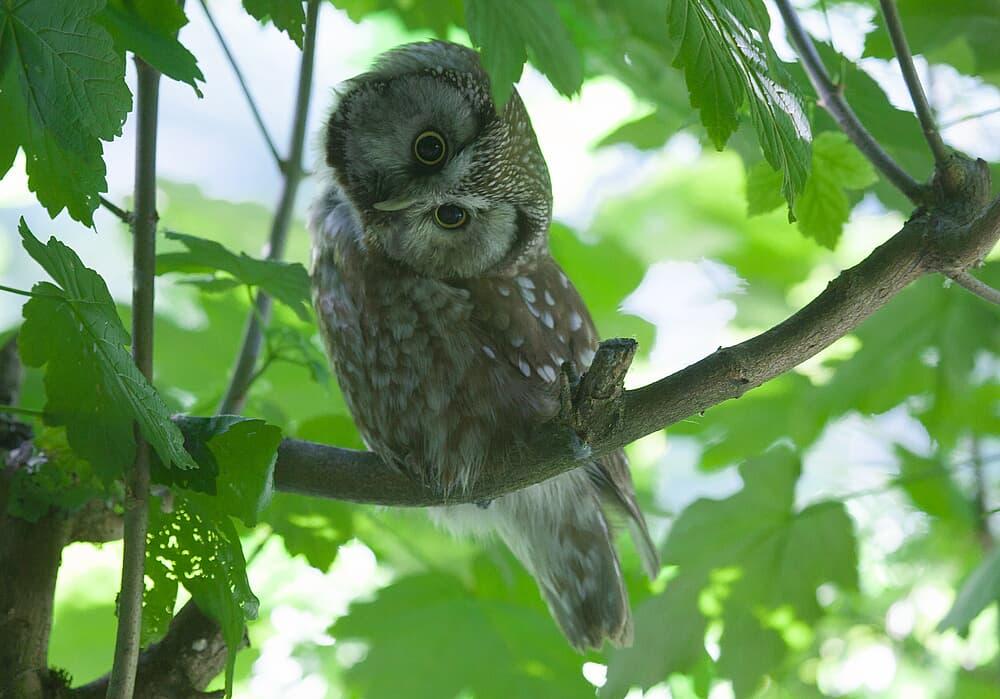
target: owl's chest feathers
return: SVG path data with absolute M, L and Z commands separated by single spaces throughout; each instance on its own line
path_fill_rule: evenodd
M 465 487 L 482 466 L 528 429 L 526 404 L 537 403 L 540 398 L 526 394 L 525 387 L 487 349 L 477 329 L 475 300 L 469 290 L 417 275 L 395 263 L 364 254 L 352 245 L 327 250 L 314 271 L 316 303 L 341 387 L 360 430 L 371 448 L 408 470 L 449 487 Z

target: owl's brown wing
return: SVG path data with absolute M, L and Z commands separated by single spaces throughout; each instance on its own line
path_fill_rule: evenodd
M 473 302 L 473 321 L 482 333 L 484 340 L 483 352 L 515 369 L 527 383 L 537 384 L 540 390 L 555 391 L 562 363 L 570 361 L 579 374 L 589 367 L 599 343 L 595 326 L 584 301 L 556 262 L 546 255 L 538 264 L 516 276 L 479 278 L 469 284 Z M 647 574 L 654 578 L 660 570 L 658 555 L 636 500 L 635 490 L 624 451 L 620 450 L 595 460 L 585 468 L 606 501 L 627 515 L 630 529 Z

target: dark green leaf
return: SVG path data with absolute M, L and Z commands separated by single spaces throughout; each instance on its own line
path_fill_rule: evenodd
M 120 134 L 124 119 L 131 107 L 131 97 L 124 81 L 124 58 L 114 49 L 110 35 L 92 18 L 104 5 L 103 0 L 28 0 L 0 5 L 0 111 L 4 116 L 4 127 L 0 132 L 0 164 L 9 167 L 15 146 L 25 149 L 29 186 L 52 216 L 67 207 L 73 217 L 90 226 L 98 201 L 97 194 L 107 190 L 100 140 L 110 140 Z
M 270 20 L 279 30 L 286 32 L 291 39 L 301 48 L 304 40 L 305 16 L 302 0 L 243 0 L 244 8 L 254 17 L 260 21 Z
M 198 470 L 185 472 L 167 471 L 160 462 L 153 465 L 153 478 L 158 483 L 176 485 L 212 495 L 213 508 L 227 515 L 239 518 L 248 526 L 255 526 L 261 513 L 270 501 L 273 489 L 272 477 L 277 452 L 282 436 L 280 429 L 261 420 L 226 415 L 207 418 L 185 416 L 176 420 L 184 435 L 185 447 L 199 465 Z
M 497 105 L 504 105 L 511 94 L 512 86 L 520 77 L 524 63 L 530 53 L 533 64 L 548 77 L 553 86 L 564 95 L 573 95 L 580 89 L 583 77 L 581 57 L 558 13 L 549 0 L 508 0 L 502 4 L 489 0 L 466 0 L 466 25 L 473 44 L 481 50 L 483 66 L 491 76 L 493 94 Z
M 22 220 L 19 228 L 24 249 L 49 273 L 59 286 L 42 281 L 34 286 L 32 299 L 22 308 L 25 321 L 18 340 L 22 358 L 27 366 L 45 367 L 46 420 L 49 424 L 66 426 L 69 443 L 80 457 L 91 463 L 106 482 L 118 477 L 134 455 L 133 421 L 163 462 L 184 470 L 197 467 L 183 447 L 183 439 L 160 395 L 137 369 L 125 346 L 131 342 L 102 278 L 84 265 L 72 250 L 52 237 L 45 246 L 35 238 Z
M 188 84 L 201 96 L 197 81 L 204 81 L 204 77 L 197 64 L 197 60 L 178 40 L 178 32 L 188 21 L 183 9 L 176 0 L 108 0 L 107 5 L 94 19 L 110 33 L 118 52 L 131 51 L 165 75 L 174 79 Z
M 251 258 L 244 253 L 235 254 L 217 242 L 180 233 L 168 232 L 166 238 L 180 242 L 187 248 L 187 252 L 172 252 L 162 253 L 157 256 L 157 275 L 175 272 L 201 273 L 219 271 L 229 274 L 244 284 L 258 287 L 294 310 L 302 320 L 308 321 L 311 293 L 308 273 L 301 264 Z

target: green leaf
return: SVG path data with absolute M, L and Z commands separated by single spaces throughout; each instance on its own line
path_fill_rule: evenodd
M 877 175 L 872 165 L 856 147 L 841 133 L 827 131 L 822 133 L 814 140 L 812 150 L 812 164 L 809 176 L 801 196 L 795 203 L 794 210 L 800 231 L 831 250 L 835 248 L 850 213 L 851 206 L 845 191 L 863 189 L 877 181 Z
M 204 77 L 197 64 L 197 59 L 178 40 L 178 32 L 188 21 L 183 9 L 176 0 L 108 0 L 106 7 L 95 16 L 95 21 L 102 25 L 112 37 L 116 48 L 121 54 L 129 50 L 167 76 L 190 85 L 200 97 L 202 93 L 196 81 L 204 81 Z
M 255 526 L 261 514 L 270 501 L 273 490 L 273 471 L 282 434 L 280 429 L 261 420 L 225 415 L 208 418 L 184 416 L 176 421 L 185 437 L 184 446 L 200 467 L 196 471 L 177 472 L 164 469 L 161 463 L 153 463 L 153 478 L 158 483 L 179 486 L 212 495 L 212 507 L 223 513 L 240 519 L 249 527 Z
M 669 582 L 663 592 L 644 601 L 634 609 L 635 637 L 632 647 L 611 650 L 608 661 L 608 680 L 600 692 L 601 697 L 619 699 L 625 696 L 634 685 L 646 690 L 675 673 L 689 674 L 699 664 L 708 660 L 704 642 L 707 620 L 700 610 L 698 602 L 705 580 L 693 575 L 678 578 Z M 665 620 L 669 620 L 670 628 L 666 631 L 664 625 Z
M 505 104 L 510 96 L 513 83 L 517 82 L 530 52 L 533 64 L 545 75 L 560 93 L 571 96 L 579 90 L 583 80 L 582 59 L 556 9 L 549 0 L 508 0 L 502 4 L 488 0 L 467 0 L 466 5 L 466 26 L 473 44 L 481 50 L 483 66 L 490 75 L 495 102 L 499 107 Z
M 304 321 L 308 321 L 311 295 L 309 274 L 301 264 L 251 258 L 244 253 L 235 254 L 217 242 L 181 233 L 167 232 L 166 239 L 180 242 L 187 248 L 187 252 L 166 252 L 157 255 L 156 275 L 174 272 L 200 273 L 220 271 L 231 275 L 244 284 L 258 287 L 289 307 Z
M 277 492 L 263 515 L 264 521 L 282 538 L 285 549 L 292 556 L 302 555 L 310 565 L 324 572 L 328 571 L 336 557 L 339 547 L 354 537 L 353 511 L 351 506 L 342 502 Z
M 897 4 L 909 44 L 915 52 L 925 55 L 931 62 L 950 62 L 958 70 L 967 74 L 984 73 L 1000 70 L 1000 44 L 995 40 L 1000 33 L 1000 2 L 996 0 L 951 0 L 945 4 L 938 0 L 897 0 Z M 893 59 L 895 55 L 881 12 L 875 14 L 876 29 L 866 37 L 865 55 L 886 59 Z M 955 43 L 967 46 L 967 52 L 955 50 Z M 972 58 L 968 61 L 954 59 L 967 53 Z
M 133 421 L 164 463 L 180 469 L 198 468 L 183 447 L 183 437 L 160 396 L 137 369 L 125 346 L 131 342 L 104 282 L 94 270 L 85 267 L 74 251 L 52 237 L 45 246 L 34 237 L 22 218 L 19 228 L 24 248 L 60 286 L 41 281 L 32 288 L 35 295 L 23 308 L 24 323 L 19 338 L 19 348 L 25 365 L 37 367 L 45 366 L 46 424 L 66 426 L 69 443 L 80 457 L 91 463 L 105 481 L 115 480 L 134 457 Z
M 802 190 L 808 170 L 810 128 L 796 93 L 795 84 L 777 57 L 767 37 L 768 21 L 766 11 L 758 0 L 747 3 L 728 0 L 719 3 L 702 0 L 670 0 L 668 22 L 670 35 L 679 45 L 673 65 L 684 70 L 692 107 L 699 109 L 702 122 L 717 149 L 721 150 L 738 127 L 738 114 L 745 105 L 765 157 L 772 167 L 783 174 L 782 192 L 791 206 Z
M 831 582 L 846 590 L 857 588 L 857 552 L 852 523 L 841 502 L 821 502 L 795 512 L 794 492 L 801 466 L 793 451 L 776 448 L 740 466 L 745 488 L 725 500 L 700 499 L 685 509 L 673 524 L 663 550 L 664 564 L 678 566 L 678 574 L 663 594 L 683 592 L 688 602 L 696 596 L 691 586 L 702 591 L 698 599 L 704 615 L 722 620 L 718 671 L 733 680 L 736 696 L 752 695 L 763 677 L 777 668 L 787 653 L 786 637 L 804 624 L 812 625 L 823 615 L 815 596 L 818 586 Z M 618 688 L 637 683 L 647 686 L 655 679 L 650 671 L 656 664 L 633 661 L 613 664 L 611 669 L 623 672 L 639 668 L 638 677 L 609 675 L 609 683 Z M 648 623 L 663 627 L 673 621 L 667 617 L 639 617 L 636 628 Z M 696 657 L 693 643 L 674 655 L 692 663 Z M 696 631 L 701 621 L 690 617 L 684 624 Z M 672 609 L 669 599 L 657 606 L 662 610 Z
M 994 547 L 984 560 L 964 581 L 951 608 L 938 625 L 938 630 L 956 629 L 961 633 L 967 633 L 969 624 L 989 605 L 1000 599 L 1000 547 Z
M 256 618 L 260 603 L 250 589 L 246 574 L 246 564 L 237 532 L 229 517 L 214 509 L 212 500 L 207 498 L 195 500 L 182 494 L 175 494 L 172 510 L 166 513 L 155 499 L 150 509 L 150 523 L 147 537 L 146 570 L 147 583 L 143 607 L 143 636 L 147 640 L 159 637 L 165 631 L 175 605 L 178 582 L 190 592 L 199 609 L 218 623 L 228 649 L 226 672 L 227 697 L 231 695 L 235 656 L 243 641 L 245 622 Z
M 8 2 L 0 5 L 0 111 L 6 119 L 0 140 L 0 162 L 8 168 L 14 146 L 25 149 L 30 187 L 52 216 L 65 208 L 85 225 L 92 225 L 92 214 L 98 204 L 98 193 L 107 190 L 100 140 L 110 140 L 120 134 L 124 119 L 131 107 L 131 98 L 124 80 L 124 59 L 114 48 L 110 35 L 92 18 L 104 5 L 103 0 L 27 0 L 15 4 Z
M 304 40 L 305 16 L 302 0 L 243 0 L 243 4 L 246 11 L 258 20 L 262 22 L 269 20 L 280 30 L 286 32 L 291 39 L 301 48 Z
M 760 161 L 747 170 L 745 183 L 747 204 L 747 215 L 752 216 L 768 213 L 778 208 L 784 201 L 781 191 L 783 176 L 781 172 L 775 170 L 765 161 Z
M 334 5 L 346 11 L 351 20 L 359 23 L 375 13 L 388 13 L 400 20 L 409 31 L 418 32 L 429 29 L 438 37 L 447 38 L 450 27 L 464 27 L 464 12 L 462 0 L 423 0 L 416 2 L 405 0 L 333 0 Z
M 58 428 L 45 428 L 34 437 L 35 446 L 41 451 L 41 458 L 32 459 L 26 466 L 15 471 L 11 483 L 7 510 L 9 514 L 35 523 L 53 508 L 72 513 L 91 500 L 105 493 L 105 489 L 89 463 L 79 458 L 68 445 L 65 430 Z
M 641 150 L 653 150 L 661 148 L 667 141 L 682 125 L 681 120 L 672 118 L 668 114 L 657 111 L 635 120 L 626 123 L 618 127 L 599 141 L 597 147 L 604 147 L 617 144 L 627 143 Z
M 370 648 L 362 660 L 344 671 L 345 680 L 356 695 L 372 699 L 437 699 L 472 694 L 478 699 L 508 699 L 512 697 L 572 698 L 590 695 L 594 691 L 580 673 L 580 657 L 569 648 L 538 601 L 538 593 L 522 571 L 511 571 L 517 579 L 516 586 L 480 569 L 472 588 L 451 575 L 435 573 L 406 577 L 379 591 L 374 601 L 352 604 L 347 615 L 336 622 L 329 632 L 339 640 L 351 639 L 363 641 Z

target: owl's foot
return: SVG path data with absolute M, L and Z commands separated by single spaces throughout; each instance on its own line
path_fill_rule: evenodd
M 559 421 L 571 427 L 584 442 L 589 442 L 598 436 L 614 430 L 622 419 L 624 411 L 624 379 L 636 352 L 637 343 L 634 339 L 614 338 L 601 343 L 588 370 L 579 378 L 573 366 L 569 362 L 563 363 L 559 381 L 559 394 L 560 408 L 558 416 Z

